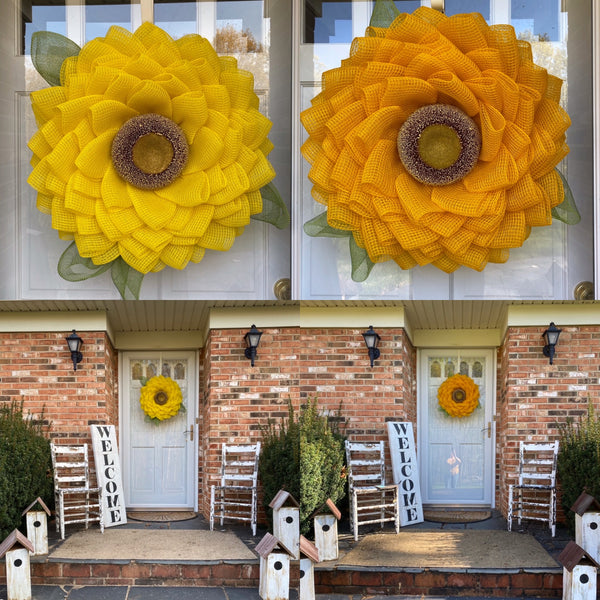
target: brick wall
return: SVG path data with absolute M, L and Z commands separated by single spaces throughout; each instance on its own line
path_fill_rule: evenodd
M 508 329 L 498 355 L 497 404 L 497 505 L 506 516 L 508 485 L 515 482 L 518 466 L 518 446 L 520 440 L 537 442 L 557 439 L 559 435 L 559 424 L 565 422 L 568 417 L 576 418 L 587 412 L 588 401 L 592 401 L 596 407 L 600 406 L 600 326 L 579 326 L 575 327 L 563 327 L 552 366 L 542 352 L 543 344 L 542 334 L 546 327 L 514 327 Z
M 98 423 L 118 424 L 117 381 L 117 355 L 105 332 L 87 332 L 79 334 L 83 340 L 83 360 L 74 371 L 65 339 L 65 333 L 0 333 L 0 402 L 9 402 L 13 400 L 24 400 L 24 410 L 38 416 L 44 411 L 44 418 L 50 424 L 49 431 L 52 438 L 58 437 L 67 444 L 90 440 L 89 426 Z

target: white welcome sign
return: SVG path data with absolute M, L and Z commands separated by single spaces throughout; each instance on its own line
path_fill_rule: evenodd
M 121 469 L 114 425 L 91 425 L 92 442 L 98 485 L 103 489 L 103 519 L 105 528 L 127 523 L 122 481 Z
M 402 526 L 424 522 L 418 467 L 417 463 L 413 430 L 411 422 L 388 422 L 388 435 L 393 471 L 393 482 L 399 486 L 399 501 L 400 521 Z

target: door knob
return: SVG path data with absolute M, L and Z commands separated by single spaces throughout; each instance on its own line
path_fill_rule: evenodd
M 194 424 L 190 425 L 190 429 L 183 432 L 182 431 L 183 435 L 191 434 L 190 435 L 189 441 L 193 441 L 194 429 Z

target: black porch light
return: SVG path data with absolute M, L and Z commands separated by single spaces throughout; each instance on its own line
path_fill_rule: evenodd
M 562 330 L 555 326 L 554 322 L 551 322 L 548 328 L 544 332 L 542 336 L 544 340 L 545 344 L 543 348 L 543 354 L 547 357 L 549 357 L 549 364 L 553 365 L 553 359 L 555 352 L 555 347 L 558 342 L 559 336 Z
M 257 330 L 254 324 L 253 324 L 248 332 L 245 334 L 244 339 L 246 344 L 245 353 L 245 357 L 251 361 L 251 366 L 254 367 L 254 361 L 256 357 L 256 351 L 258 347 L 262 333 L 261 331 Z
M 373 330 L 372 324 L 367 331 L 362 334 L 366 345 L 368 350 L 370 361 L 370 366 L 373 367 L 374 361 L 380 357 L 380 351 L 378 347 L 379 342 L 381 338 L 378 333 Z
M 83 357 L 80 350 L 83 343 L 83 341 L 76 333 L 75 329 L 73 329 L 71 334 L 66 339 L 73 363 L 74 369 L 76 372 L 77 368 L 77 364 L 81 362 Z

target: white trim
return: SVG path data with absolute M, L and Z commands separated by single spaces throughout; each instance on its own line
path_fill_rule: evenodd
M 333 308 L 311 307 L 300 307 L 300 326 L 304 328 L 310 327 L 331 328 L 339 327 L 360 328 L 368 328 L 368 326 L 402 328 L 406 326 L 405 312 L 403 307 L 346 307 L 342 306 Z
M 507 327 L 514 326 L 548 326 L 550 322 L 555 322 L 557 326 L 566 325 L 600 325 L 600 303 L 593 303 L 558 304 L 509 305 L 507 313 Z
M 595 298 L 600 298 L 600 193 L 600 33 L 600 5 L 595 0 L 592 4 L 592 59 L 593 101 L 592 99 L 593 113 L 594 145 L 593 151 L 594 155 L 594 260 Z
M 73 329 L 80 331 L 106 331 L 112 339 L 114 335 L 109 324 L 107 312 L 99 311 L 74 311 L 72 312 L 42 312 L 0 313 L 0 332 L 56 332 L 64 331 L 68 334 Z
M 291 250 L 290 254 L 291 262 L 291 289 L 292 299 L 296 299 L 302 296 L 301 248 L 303 231 L 301 226 L 302 220 L 302 200 L 300 180 L 302 176 L 302 164 L 303 158 L 299 150 L 302 138 L 302 126 L 300 121 L 301 99 L 300 57 L 301 35 L 303 24 L 303 15 L 301 10 L 302 0 L 292 0 L 292 95 L 291 99 L 292 135 L 291 145 L 292 151 L 291 178 Z
M 297 327 L 300 323 L 300 308 L 298 303 L 287 306 L 257 307 L 238 307 L 217 308 L 211 309 L 207 325 L 207 330 L 218 329 L 249 328 L 254 323 L 259 329 L 262 327 Z
M 203 347 L 206 341 L 205 332 L 197 331 L 164 331 L 158 332 L 121 332 L 116 334 L 114 344 L 115 348 L 121 351 L 150 350 L 196 350 Z
M 414 347 L 431 348 L 455 348 L 459 347 L 482 348 L 497 348 L 502 344 L 503 331 L 499 329 L 446 329 L 442 330 L 414 330 L 413 343 Z

